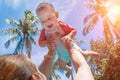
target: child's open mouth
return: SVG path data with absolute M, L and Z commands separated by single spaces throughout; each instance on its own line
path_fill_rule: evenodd
M 50 28 L 54 25 L 52 24 L 47 27 Z

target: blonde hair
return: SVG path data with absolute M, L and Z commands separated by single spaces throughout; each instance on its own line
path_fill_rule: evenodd
M 4 56 L 0 56 L 0 80 L 29 80 L 33 74 L 34 75 L 35 75 L 37 79 L 42 80 L 44 79 L 44 76 L 40 73 L 36 67 L 29 58 L 24 56 L 25 55 L 2 55 Z
M 46 8 L 49 10 L 53 11 L 54 13 L 55 11 L 55 10 L 52 4 L 45 2 L 41 2 L 43 3 L 40 3 L 36 9 L 36 14 L 42 10 Z

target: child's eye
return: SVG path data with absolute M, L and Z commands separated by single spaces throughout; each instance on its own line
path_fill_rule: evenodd
M 53 18 L 54 17 L 50 17 L 49 19 L 48 17 L 48 20 L 52 20 Z
M 45 21 L 42 21 L 42 23 L 45 23 Z
M 51 20 L 51 16 L 50 18 L 47 19 L 50 20 Z

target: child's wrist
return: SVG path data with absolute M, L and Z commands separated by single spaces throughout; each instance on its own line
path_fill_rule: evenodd
M 53 59 L 54 58 L 53 55 L 48 54 L 43 57 L 46 59 Z

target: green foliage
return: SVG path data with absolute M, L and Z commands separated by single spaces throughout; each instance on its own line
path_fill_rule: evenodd
M 100 75 L 96 74 L 93 72 L 96 80 L 120 80 L 120 60 L 119 62 L 120 58 L 120 50 L 119 52 L 120 48 L 120 43 L 118 42 L 111 45 L 107 44 L 105 40 L 101 39 L 102 40 L 91 41 L 91 49 L 94 51 L 101 53 L 102 57 L 99 61 L 97 61 L 93 59 L 90 60 L 91 64 L 94 63 L 97 65 L 97 72 L 98 70 L 101 74 Z
M 17 21 L 13 19 L 6 19 L 6 22 L 14 27 L 4 30 L 3 29 L 0 33 L 3 34 L 1 33 L 7 34 L 11 36 L 8 40 L 7 42 L 6 40 L 5 47 L 8 48 L 12 43 L 12 42 L 16 41 L 17 42 L 16 47 L 14 51 L 14 54 L 24 53 L 24 52 L 28 54 L 29 57 L 31 57 L 31 53 L 32 45 L 31 47 L 32 43 L 35 44 L 36 44 L 35 39 L 34 41 L 34 36 L 39 32 L 40 32 L 36 26 L 36 25 L 38 22 L 36 17 L 35 17 L 31 11 L 27 10 L 24 12 L 24 19 L 19 19 L 21 20 Z
M 111 22 L 109 18 L 106 14 L 109 13 L 106 8 L 105 3 L 107 3 L 110 1 L 106 0 L 86 0 L 87 5 L 92 9 L 95 11 L 91 14 L 85 17 L 84 22 L 86 25 L 91 24 L 96 24 L 96 21 L 99 21 L 97 20 L 93 22 L 91 22 L 96 14 L 101 17 L 101 18 L 103 22 L 103 27 L 104 39 L 97 40 L 95 41 L 91 40 L 91 49 L 94 51 L 101 53 L 101 59 L 99 61 L 94 59 L 95 58 L 91 58 L 91 61 L 89 63 L 90 65 L 94 65 L 93 64 L 97 66 L 97 68 L 95 69 L 93 69 L 94 77 L 95 75 L 95 80 L 120 80 L 120 60 L 119 62 L 120 58 L 120 36 L 119 32 L 120 32 L 119 28 L 118 23 L 120 23 L 120 21 L 116 23 L 116 25 Z M 87 34 L 94 25 L 90 26 L 85 26 L 84 30 L 83 28 L 83 33 L 84 35 Z M 94 68 L 96 67 L 92 67 L 90 68 Z M 112 29 L 112 30 L 109 29 L 113 28 Z

